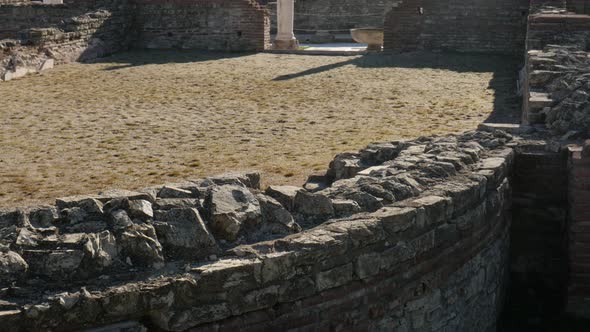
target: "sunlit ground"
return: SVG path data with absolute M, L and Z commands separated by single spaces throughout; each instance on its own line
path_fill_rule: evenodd
M 253 55 L 220 55 L 191 52 L 127 52 L 104 60 L 100 63 L 64 65 L 38 75 L 0 84 L 0 207 L 50 202 L 57 197 L 75 194 L 93 193 L 108 188 L 134 189 L 156 184 L 211 175 L 230 170 L 256 169 L 262 171 L 265 184 L 302 184 L 309 174 L 325 169 L 335 154 L 361 148 L 370 142 L 457 132 L 473 129 L 494 111 L 513 112 L 516 108 L 512 94 L 514 73 L 504 58 L 484 56 L 452 55 L 360 56 L 354 57 L 259 54 Z

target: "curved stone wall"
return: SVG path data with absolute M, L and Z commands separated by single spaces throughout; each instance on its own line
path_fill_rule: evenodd
M 257 173 L 234 174 L 149 188 L 136 192 L 112 191 L 93 196 L 60 198 L 54 206 L 20 208 L 0 211 L 0 289 L 2 301 L 0 323 L 10 331 L 43 330 L 72 330 L 105 326 L 107 330 L 141 331 L 146 327 L 171 331 L 288 329 L 381 330 L 494 330 L 504 295 L 507 267 L 510 188 L 507 176 L 513 161 L 511 137 L 504 133 L 471 132 L 463 135 L 374 144 L 357 153 L 339 154 L 321 182 L 309 182 L 305 188 L 273 186 L 261 193 Z

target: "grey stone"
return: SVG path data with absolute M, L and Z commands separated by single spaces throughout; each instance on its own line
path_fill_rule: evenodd
M 54 222 L 56 222 L 59 218 L 59 214 L 57 208 L 54 206 L 40 206 L 29 209 L 28 213 L 28 217 L 29 221 L 33 227 L 38 228 L 46 228 L 54 226 Z
M 330 163 L 328 173 L 327 171 L 327 176 L 334 181 L 353 177 L 359 172 L 371 165 L 365 165 L 361 160 L 359 155 L 355 153 L 341 153 L 334 158 Z
M 381 258 L 378 253 L 369 253 L 361 255 L 357 258 L 355 264 L 355 270 L 358 277 L 362 279 L 378 274 L 380 270 L 380 262 Z
M 275 199 L 283 205 L 288 211 L 292 211 L 294 206 L 294 200 L 297 192 L 304 190 L 300 187 L 290 186 L 271 186 L 266 189 L 265 193 L 269 196 Z
M 103 203 L 97 199 L 93 196 L 72 196 L 70 197 L 58 198 L 56 201 L 56 205 L 60 210 L 63 209 L 78 207 L 82 209 L 89 214 L 103 214 Z
M 153 226 L 146 224 L 142 225 L 135 224 L 126 228 L 124 232 L 117 237 L 117 242 L 119 246 L 122 257 L 129 258 L 133 266 L 137 266 L 159 268 L 163 266 L 164 259 L 161 245 L 157 238 L 155 230 Z
M 84 254 L 82 250 L 71 249 L 59 250 L 25 250 L 23 253 L 23 257 L 29 265 L 30 272 L 35 275 L 39 275 L 49 277 L 53 279 L 68 278 L 72 276 L 78 269 L 84 257 Z
M 127 210 L 130 216 L 133 217 L 145 219 L 148 218 L 153 218 L 154 214 L 153 213 L 152 204 L 148 201 L 141 199 L 139 200 L 133 200 L 129 201 L 128 205 L 129 205 Z
M 97 328 L 87 329 L 86 332 L 148 332 L 148 328 L 144 325 L 136 321 L 126 321 L 99 327 Z
M 356 201 L 352 200 L 336 199 L 332 200 L 334 211 L 336 217 L 344 217 L 349 216 L 362 211 L 361 207 L 360 207 Z
M 178 257 L 205 258 L 214 253 L 218 253 L 219 249 L 213 237 L 208 230 L 196 209 L 190 208 L 181 208 L 177 209 L 172 209 L 161 215 L 161 219 L 153 223 L 160 242 L 164 247 L 167 256 Z
M 61 214 L 69 223 L 74 224 L 79 223 L 85 221 L 85 219 L 89 217 L 89 215 L 83 208 L 79 207 L 74 207 L 68 208 L 61 210 Z
M 195 198 L 193 197 L 193 193 L 189 190 L 183 189 L 176 187 L 168 186 L 164 186 L 158 193 L 158 198 Z
M 294 211 L 305 216 L 308 216 L 320 218 L 328 218 L 334 216 L 334 208 L 331 199 L 321 194 L 317 193 L 312 193 L 305 191 L 298 191 L 295 197 L 294 202 Z
M 183 331 L 202 323 L 220 320 L 230 316 L 231 315 L 231 311 L 226 303 L 220 303 L 203 306 L 195 306 L 189 309 L 177 311 L 158 311 L 151 313 L 151 319 L 154 324 L 160 328 L 167 331 Z
M 316 277 L 316 284 L 319 291 L 336 287 L 343 285 L 352 280 L 353 271 L 353 267 L 351 263 L 341 266 L 325 271 L 319 272 Z
M 122 230 L 131 226 L 133 223 L 132 221 L 125 210 L 115 210 L 111 212 L 110 217 L 110 223 L 112 228 L 117 231 Z
M 20 247 L 23 248 L 29 248 L 36 247 L 40 238 L 40 235 L 26 228 L 21 228 L 18 233 L 17 240 L 16 238 L 15 244 Z
M 95 198 L 99 200 L 104 203 L 117 198 L 125 198 L 131 200 L 143 199 L 149 201 L 153 203 L 155 201 L 156 197 L 148 193 L 125 190 L 116 189 L 107 190 L 97 193 L 99 194 Z
M 17 226 L 21 227 L 26 226 L 22 223 L 23 219 L 22 212 L 17 209 L 13 208 L 8 209 L 4 208 L 0 208 L 0 229 L 12 226 Z
M 206 179 L 216 185 L 225 185 L 230 184 L 237 185 L 239 182 L 249 188 L 256 189 L 260 189 L 260 173 L 255 171 L 247 171 L 243 172 L 230 172 L 219 175 L 214 176 Z
M 17 253 L 12 251 L 4 252 L 0 252 L 0 280 L 13 280 L 17 278 L 22 277 L 22 274 L 26 272 L 28 268 L 28 265 L 24 259 Z
M 199 199 L 191 198 L 177 198 L 179 199 L 172 198 L 168 199 L 158 198 L 154 204 L 154 208 L 161 210 L 168 210 L 176 208 L 200 208 L 202 207 Z
M 104 231 L 100 233 L 89 234 L 86 242 L 84 245 L 83 249 L 86 255 L 92 263 L 92 267 L 101 270 L 112 265 L 114 261 L 118 256 L 118 249 L 115 236 L 108 231 Z
M 287 234 L 301 231 L 301 227 L 295 222 L 292 216 L 279 202 L 272 198 L 268 196 L 261 194 L 257 194 L 256 198 L 259 202 L 264 223 L 274 223 L 284 226 L 281 228 L 284 228 L 283 232 Z
M 233 185 L 214 186 L 208 191 L 205 202 L 205 207 L 208 212 L 208 219 L 215 234 L 221 238 L 231 241 L 235 240 L 242 229 L 247 226 L 254 226 L 260 223 L 262 219 L 260 205 L 253 194 L 245 187 Z

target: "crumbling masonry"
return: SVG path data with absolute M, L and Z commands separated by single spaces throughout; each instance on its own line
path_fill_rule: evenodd
M 526 58 L 519 85 L 524 99 L 523 126 L 502 127 L 504 131 L 485 124 L 480 130 L 457 135 L 375 143 L 356 153 L 339 154 L 324 174 L 311 177 L 303 187 L 271 186 L 262 191 L 258 172 L 233 173 L 130 191 L 116 190 L 92 195 L 57 199 L 54 205 L 0 209 L 0 326 L 7 331 L 32 331 L 100 329 L 104 331 L 192 331 L 317 330 L 492 331 L 502 327 L 501 313 L 517 312 L 531 302 L 553 304 L 556 311 L 590 318 L 590 140 L 589 107 L 587 1 L 498 1 L 500 9 L 475 1 L 461 13 L 480 13 L 479 18 L 495 28 L 491 35 L 470 19 L 445 12 L 440 1 L 403 1 L 386 15 L 386 46 L 391 50 L 444 50 L 523 54 Z M 269 44 L 267 9 L 249 0 L 134 1 L 83 2 L 60 5 L 14 4 L 1 0 L 0 17 L 18 18 L 20 22 L 0 20 L 1 43 L 0 78 L 8 79 L 70 61 L 88 60 L 132 47 L 234 50 L 261 51 Z M 411 12 L 422 17 L 415 24 L 393 19 Z M 39 15 L 51 28 L 35 26 Z M 448 1 L 449 8 L 459 8 L 463 1 Z M 444 25 L 453 31 L 438 31 Z M 437 21 L 436 13 L 446 13 Z

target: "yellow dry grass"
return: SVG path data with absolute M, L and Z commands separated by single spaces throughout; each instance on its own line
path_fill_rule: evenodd
M 255 169 L 262 171 L 266 183 L 301 185 L 309 174 L 324 169 L 335 154 L 361 148 L 370 142 L 456 132 L 472 129 L 489 116 L 495 107 L 513 107 L 507 103 L 512 80 L 503 58 L 476 56 L 427 55 L 354 57 L 261 54 L 236 56 L 204 54 L 193 52 L 156 51 L 120 54 L 97 63 L 64 65 L 42 74 L 0 84 L 0 207 L 50 202 L 54 197 L 95 192 L 109 188 L 133 189 L 188 178 L 195 178 L 232 170 Z

